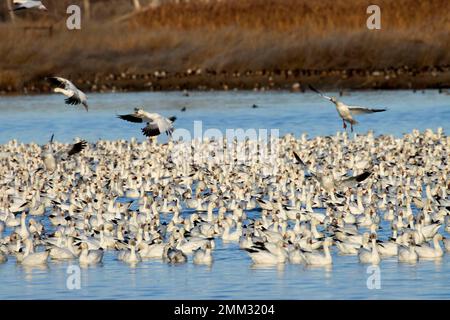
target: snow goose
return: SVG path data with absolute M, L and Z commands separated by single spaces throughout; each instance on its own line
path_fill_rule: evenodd
M 358 254 L 359 262 L 364 263 L 379 264 L 381 260 L 380 256 L 378 252 L 378 249 L 376 241 L 376 234 L 372 233 L 370 236 L 370 241 L 371 239 L 372 246 L 371 250 L 368 250 L 364 248 L 361 248 Z
M 304 252 L 304 258 L 306 262 L 307 265 L 312 265 L 316 266 L 325 265 L 331 265 L 332 263 L 332 257 L 330 253 L 329 247 L 330 247 L 332 243 L 332 239 L 330 238 L 326 238 L 323 243 L 323 254 L 319 252 Z
M 120 251 L 118 255 L 118 260 L 120 260 L 130 264 L 135 264 L 141 261 L 142 261 L 141 257 L 138 252 L 137 254 L 136 251 L 136 242 L 132 239 L 129 244 L 129 251 L 128 249 Z
M 194 264 L 203 264 L 210 265 L 213 261 L 213 259 L 211 251 L 211 246 L 209 242 L 204 245 L 204 249 L 200 248 L 198 249 L 194 252 L 193 261 Z
M 398 261 L 400 262 L 413 263 L 417 262 L 418 258 L 418 255 L 415 250 L 414 241 L 413 237 L 408 237 L 408 242 L 409 246 L 399 246 L 398 251 Z
M 143 259 L 156 258 L 161 259 L 163 258 L 164 248 L 167 245 L 161 242 L 156 242 L 149 244 L 144 242 L 140 242 L 138 246 L 139 254 Z
M 346 129 L 347 127 L 346 121 L 350 124 L 352 133 L 353 131 L 353 125 L 358 123 L 353 117 L 354 115 L 363 114 L 368 114 L 386 111 L 388 109 L 378 109 L 368 108 L 356 106 L 351 106 L 347 105 L 340 101 L 339 101 L 334 97 L 329 97 L 325 95 L 310 85 L 309 84 L 309 88 L 318 94 L 323 98 L 332 102 L 336 107 L 336 109 L 343 122 L 343 128 Z
M 309 170 L 311 174 L 319 183 L 323 189 L 329 192 L 343 189 L 353 187 L 367 179 L 372 173 L 369 171 L 365 171 L 358 175 L 350 177 L 339 179 L 335 179 L 332 175 L 326 174 L 320 172 L 316 172 Z M 302 161 L 299 155 L 294 151 L 293 154 L 298 163 L 300 163 L 306 169 L 306 164 Z
M 268 265 L 277 264 L 282 264 L 286 262 L 288 258 L 288 253 L 283 249 L 277 254 L 275 254 L 271 252 L 264 248 L 256 248 L 252 247 L 254 248 L 249 248 L 245 249 L 249 255 L 252 260 L 254 264 Z
M 42 157 L 44 164 L 46 170 L 52 172 L 56 170 L 57 164 L 62 161 L 65 161 L 75 154 L 79 153 L 86 148 L 87 142 L 83 140 L 71 145 L 69 149 L 64 148 L 59 151 L 55 153 L 53 149 L 53 141 L 54 135 L 52 135 L 47 150 L 42 153 Z
M 87 112 L 88 111 L 87 96 L 80 90 L 70 81 L 64 78 L 60 77 L 50 77 L 46 79 L 53 85 L 57 87 L 53 89 L 55 93 L 61 93 L 66 96 L 65 103 L 69 105 L 77 105 L 82 104 Z
M 417 245 L 415 246 L 415 250 L 419 257 L 419 258 L 423 259 L 430 259 L 439 258 L 443 256 L 444 252 L 442 249 L 439 241 L 444 239 L 443 238 L 441 234 L 436 234 L 433 238 L 433 247 L 428 244 Z
M 102 262 L 104 252 L 101 248 L 97 250 L 89 250 L 89 246 L 86 242 L 82 242 L 81 245 L 81 253 L 79 257 L 79 261 L 81 265 L 94 265 Z
M 145 111 L 141 108 L 135 108 L 135 112 L 131 114 L 119 115 L 118 118 L 131 122 L 136 123 L 141 123 L 145 122 L 148 124 L 142 130 L 143 134 L 148 137 L 158 136 L 162 133 L 166 133 L 167 135 L 171 135 L 173 131 L 173 123 L 176 119 L 176 117 L 172 117 L 166 118 L 161 115 L 157 113 L 150 113 Z
M 49 256 L 49 250 L 48 250 L 41 252 L 34 252 L 34 245 L 32 240 L 27 238 L 24 242 L 25 246 L 25 251 L 22 255 L 22 252 L 20 250 L 16 257 L 18 262 L 25 266 L 36 266 L 46 264 Z
M 293 264 L 302 264 L 306 262 L 303 254 L 300 249 L 300 245 L 296 244 L 294 245 L 294 249 L 289 252 L 289 262 Z
M 182 251 L 175 248 L 174 249 L 175 243 L 175 242 L 173 238 L 169 239 L 169 243 L 165 246 L 163 254 L 163 260 L 171 264 L 177 264 L 186 263 L 188 259 L 187 258 L 187 257 Z
M 40 10 L 47 11 L 47 8 L 43 5 L 42 1 L 36 0 L 14 0 L 13 4 L 14 6 L 13 11 L 25 10 L 30 9 L 36 9 Z

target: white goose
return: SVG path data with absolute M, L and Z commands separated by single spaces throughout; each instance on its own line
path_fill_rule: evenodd
M 88 110 L 87 97 L 85 93 L 80 90 L 70 81 L 64 78 L 60 77 L 50 77 L 46 79 L 53 85 L 57 87 L 53 89 L 55 93 L 61 93 L 66 96 L 65 103 L 71 105 L 77 105 L 82 104 L 87 112 Z
M 304 258 L 306 262 L 306 264 L 310 265 L 314 265 L 318 266 L 323 265 L 331 265 L 332 263 L 332 257 L 330 253 L 329 247 L 332 243 L 332 239 L 330 238 L 326 238 L 323 243 L 323 251 L 324 253 L 322 254 L 318 252 L 305 252 L 304 254 Z
M 418 258 L 418 255 L 415 250 L 414 241 L 412 237 L 410 237 L 409 242 L 409 246 L 399 246 L 398 251 L 398 261 L 400 262 L 413 263 L 417 262 Z
M 212 254 L 211 251 L 211 246 L 209 242 L 204 246 L 204 249 L 200 248 L 198 249 L 194 252 L 193 261 L 194 264 L 204 264 L 208 265 L 212 264 L 213 260 Z
M 27 238 L 24 242 L 25 246 L 25 251 L 22 255 L 20 251 L 19 253 L 16 257 L 18 262 L 25 266 L 35 266 L 42 265 L 46 264 L 49 256 L 49 252 L 48 250 L 41 252 L 34 252 L 33 244 L 32 240 L 28 239 Z
M 380 256 L 378 252 L 378 247 L 376 241 L 376 233 L 375 235 L 374 233 L 370 235 L 371 243 L 372 241 L 372 246 L 371 250 L 369 250 L 362 248 L 361 249 L 358 254 L 359 262 L 364 263 L 379 264 L 381 260 Z
M 67 160 L 69 158 L 85 149 L 87 145 L 87 142 L 83 140 L 71 145 L 69 149 L 62 149 L 55 153 L 53 150 L 53 143 L 54 135 L 52 135 L 47 150 L 43 152 L 41 156 L 46 170 L 51 172 L 55 171 L 58 162 Z
M 81 253 L 79 257 L 79 261 L 81 265 L 94 265 L 102 262 L 104 252 L 101 248 L 97 250 L 89 250 L 89 247 L 87 243 L 83 242 L 81 245 Z
M 356 106 L 350 106 L 345 104 L 338 100 L 334 97 L 329 97 L 325 95 L 310 85 L 309 84 L 309 88 L 318 94 L 325 99 L 330 101 L 335 104 L 337 111 L 343 122 L 343 128 L 346 129 L 347 127 L 346 121 L 350 124 L 352 133 L 353 131 L 353 125 L 358 123 L 353 117 L 354 115 L 363 114 L 368 114 L 387 111 L 384 109 L 378 109 L 368 108 Z
M 129 251 L 128 249 L 120 251 L 118 255 L 118 259 L 127 263 L 134 264 L 138 263 L 138 262 L 142 261 L 141 257 L 140 257 L 139 253 L 136 253 L 136 242 L 132 239 L 129 244 Z
M 443 238 L 441 234 L 436 234 L 433 238 L 433 247 L 428 244 L 417 245 L 415 246 L 415 250 L 420 258 L 430 259 L 439 258 L 443 256 L 444 252 L 442 249 L 439 241 L 444 239 Z
M 37 0 L 14 0 L 13 4 L 14 4 L 13 12 L 14 11 L 24 10 L 31 9 L 35 9 L 40 10 L 47 11 L 47 8 L 43 5 L 41 1 Z
M 146 122 L 147 126 L 142 129 L 143 134 L 148 137 L 157 136 L 164 132 L 168 135 L 171 135 L 173 131 L 173 123 L 176 119 L 176 117 L 172 117 L 166 118 L 161 115 L 157 113 L 150 113 L 145 111 L 141 108 L 135 108 L 135 112 L 133 114 L 119 115 L 118 118 L 131 122 L 137 123 L 141 123 Z

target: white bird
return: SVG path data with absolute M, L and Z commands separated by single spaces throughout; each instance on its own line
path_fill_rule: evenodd
M 440 234 L 436 234 L 433 238 L 433 247 L 428 244 L 417 245 L 415 246 L 415 250 L 420 258 L 430 259 L 442 257 L 444 252 L 441 247 L 439 241 L 443 239 L 442 235 Z
M 21 250 L 17 255 L 16 258 L 18 262 L 25 266 L 36 266 L 46 264 L 49 254 L 49 250 L 48 250 L 41 252 L 34 252 L 34 246 L 32 240 L 28 239 L 24 240 L 25 246 L 25 251 L 23 254 Z
M 29 9 L 36 9 L 40 10 L 47 11 L 47 8 L 43 5 L 41 1 L 33 0 L 14 0 L 13 5 L 14 3 L 14 7 L 12 11 L 24 10 Z
M 136 242 L 133 240 L 131 240 L 129 246 L 129 251 L 128 249 L 120 251 L 118 255 L 118 259 L 127 263 L 134 264 L 138 263 L 139 262 L 143 260 L 141 258 L 139 254 L 140 253 L 136 253 Z
M 410 243 L 409 247 L 403 246 L 399 246 L 398 251 L 398 261 L 400 262 L 415 263 L 418 259 L 418 255 L 415 250 L 414 241 L 412 236 L 411 236 L 408 242 Z
M 88 110 L 87 97 L 85 93 L 80 90 L 70 81 L 64 78 L 60 77 L 50 77 L 46 78 L 51 84 L 57 86 L 54 88 L 54 92 L 61 93 L 66 96 L 65 103 L 71 105 L 77 105 L 82 104 L 87 112 Z
M 333 175 L 326 175 L 322 173 L 316 172 L 309 170 L 312 176 L 318 181 L 322 188 L 328 191 L 339 190 L 345 188 L 353 187 L 359 183 L 363 182 L 365 180 L 371 175 L 371 171 L 365 171 L 358 175 L 350 177 L 345 177 L 339 180 L 331 176 Z M 302 160 L 298 154 L 294 150 L 293 154 L 296 159 L 302 166 L 306 168 L 306 164 Z
M 310 85 L 309 84 L 309 88 L 318 94 L 325 99 L 330 101 L 335 104 L 337 112 L 343 121 L 343 128 L 345 129 L 347 128 L 346 121 L 350 124 L 352 133 L 353 131 L 353 125 L 358 123 L 353 117 L 354 115 L 363 114 L 367 114 L 386 111 L 386 109 L 378 109 L 368 108 L 356 106 L 351 106 L 347 105 L 340 101 L 339 101 L 334 97 L 329 97 L 325 95 Z
M 145 122 L 148 124 L 142 130 L 143 134 L 148 137 L 157 136 L 164 132 L 168 135 L 171 135 L 173 131 L 173 123 L 176 119 L 176 117 L 172 117 L 166 118 L 161 115 L 157 113 L 150 113 L 145 111 L 141 108 L 135 108 L 135 112 L 133 114 L 119 115 L 118 116 L 120 119 L 135 123 L 141 123 Z
M 375 234 L 371 234 L 370 238 L 372 243 L 372 249 L 370 250 L 364 249 L 366 248 L 361 248 L 358 254 L 359 261 L 362 263 L 380 264 L 379 263 L 381 260 L 378 250 L 378 247 L 376 241 L 376 236 Z
M 96 264 L 101 263 L 101 262 L 103 258 L 103 249 L 95 250 L 89 250 L 88 248 L 88 244 L 84 242 L 81 245 L 81 253 L 79 259 L 80 264 L 85 265 L 92 265 Z
M 58 162 L 67 160 L 70 157 L 80 152 L 87 146 L 87 142 L 83 140 L 70 146 L 70 150 L 63 149 L 55 153 L 53 150 L 53 141 L 54 135 L 52 135 L 49 144 L 48 149 L 42 153 L 42 157 L 46 170 L 53 172 L 56 168 Z
M 328 265 L 332 264 L 332 257 L 330 253 L 329 247 L 332 243 L 332 239 L 330 238 L 326 238 L 323 243 L 323 251 L 324 253 L 322 254 L 318 252 L 305 252 L 304 255 L 305 260 L 307 265 L 314 265 L 318 266 L 323 265 Z
M 194 250 L 193 263 L 198 264 L 204 264 L 209 265 L 213 262 L 213 258 L 211 252 L 211 246 L 209 242 L 203 247 L 205 247 L 204 249 L 200 248 L 195 251 Z

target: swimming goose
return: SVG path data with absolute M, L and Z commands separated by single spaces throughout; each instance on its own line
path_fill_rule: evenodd
M 398 261 L 400 262 L 413 263 L 417 262 L 418 258 L 418 255 L 415 250 L 414 240 L 413 237 L 409 237 L 408 242 L 409 246 L 399 246 L 398 251 Z
M 286 262 L 288 258 L 288 254 L 284 248 L 280 248 L 277 254 L 273 253 L 262 247 L 257 248 L 253 247 L 245 249 L 252 260 L 254 264 L 270 265 L 273 264 L 282 264 Z
M 293 264 L 301 264 L 306 263 L 305 258 L 302 252 L 301 251 L 300 247 L 298 244 L 294 244 L 294 249 L 289 252 L 289 262 Z
M 25 239 L 24 243 L 25 245 L 25 252 L 19 252 L 16 256 L 17 262 L 25 266 L 36 266 L 46 264 L 49 256 L 49 250 L 48 250 L 41 252 L 34 252 L 34 245 L 32 240 L 30 239 Z
M 213 258 L 211 252 L 211 246 L 209 242 L 203 246 L 204 248 L 205 249 L 201 248 L 195 250 L 193 257 L 193 263 L 196 264 L 204 264 L 209 265 L 213 262 Z
M 441 234 L 436 234 L 433 238 L 433 247 L 428 244 L 417 245 L 415 246 L 415 250 L 419 257 L 420 258 L 431 259 L 438 258 L 442 257 L 444 253 L 442 249 L 439 241 L 443 240 L 443 238 Z
M 163 256 L 163 260 L 171 264 L 175 264 L 186 263 L 188 259 L 187 258 L 187 257 L 182 251 L 175 248 L 174 249 L 175 242 L 173 238 L 171 238 L 168 244 L 165 246 Z
M 81 253 L 79 257 L 79 261 L 81 265 L 94 265 L 102 262 L 104 252 L 101 248 L 97 250 L 89 250 L 89 246 L 86 242 L 82 242 L 81 245 Z
M 143 259 L 154 258 L 163 259 L 164 249 L 166 245 L 162 242 L 157 242 L 149 244 L 148 244 L 144 242 L 140 242 L 138 246 L 138 250 L 139 254 Z
M 378 247 L 376 241 L 376 234 L 372 233 L 370 236 L 370 241 L 371 239 L 372 246 L 371 250 L 365 249 L 366 248 L 361 248 L 358 254 L 359 262 L 364 263 L 379 264 L 381 260 L 380 256 L 378 252 Z
M 127 263 L 134 264 L 138 263 L 138 262 L 142 261 L 141 257 L 139 253 L 136 253 L 136 242 L 132 239 L 129 244 L 129 251 L 128 249 L 120 251 L 118 255 L 118 259 Z
M 66 96 L 65 103 L 69 105 L 77 105 L 82 104 L 87 112 L 88 110 L 87 97 L 84 92 L 80 90 L 70 81 L 64 78 L 60 77 L 48 77 L 47 80 L 53 85 L 57 87 L 53 89 L 55 93 L 61 93 Z
M 368 108 L 356 106 L 351 106 L 347 105 L 340 101 L 339 101 L 334 97 L 329 97 L 325 95 L 310 85 L 309 84 L 309 88 L 318 94 L 323 98 L 330 101 L 335 104 L 337 111 L 343 122 L 343 128 L 346 129 L 347 127 L 346 121 L 350 124 L 352 133 L 353 131 L 353 125 L 358 123 L 353 117 L 354 115 L 363 114 L 368 114 L 386 111 L 388 109 L 378 109 Z
M 304 252 L 304 259 L 307 265 L 321 266 L 322 265 L 328 265 L 332 264 L 332 256 L 331 256 L 329 248 L 332 244 L 332 239 L 330 238 L 326 238 L 323 242 L 323 254 L 319 252 Z
M 141 108 L 136 108 L 133 114 L 118 115 L 118 118 L 131 122 L 137 123 L 141 123 L 145 122 L 148 124 L 142 130 L 143 134 L 148 137 L 157 136 L 164 132 L 168 135 L 171 135 L 173 131 L 173 123 L 176 119 L 176 117 L 172 117 L 166 118 L 157 113 L 149 113 L 145 111 Z
M 13 12 L 14 11 L 32 9 L 36 9 L 40 10 L 47 11 L 47 8 L 43 5 L 41 1 L 37 0 L 14 0 L 13 4 L 14 4 Z

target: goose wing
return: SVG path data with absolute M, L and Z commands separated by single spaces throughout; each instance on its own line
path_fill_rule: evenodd
M 381 112 L 388 110 L 384 108 L 384 109 L 369 108 L 354 106 L 349 106 L 349 109 L 352 115 L 365 114 Z
M 86 148 L 87 144 L 88 143 L 84 140 L 83 140 L 77 143 L 73 144 L 72 144 L 68 150 L 66 149 L 61 150 L 55 154 L 55 157 L 60 160 L 63 161 L 67 160 L 71 156 L 76 154 L 79 153 Z
M 321 182 L 321 178 L 320 180 L 321 174 L 319 173 L 314 172 L 311 170 L 309 170 L 306 165 L 300 157 L 294 150 L 293 152 L 294 156 L 297 161 L 298 162 L 306 169 L 308 169 L 308 170 L 314 178 L 320 182 Z
M 14 6 L 13 11 L 22 10 L 32 8 L 36 6 L 36 3 L 32 2 L 34 1 L 24 0 L 15 0 L 13 3 Z
M 65 90 L 76 91 L 76 87 L 70 80 L 60 77 L 48 77 L 47 80 L 54 86 L 65 89 Z
M 356 176 L 351 177 L 347 178 L 344 179 L 339 182 L 339 186 L 342 187 L 351 187 L 367 179 L 372 173 L 373 172 L 367 171 L 364 172 Z
M 68 152 L 68 156 L 71 156 L 80 152 L 84 149 L 86 148 L 87 144 L 88 143 L 84 140 L 81 141 L 72 145 L 71 149 Z
M 309 85 L 309 88 L 313 91 L 320 95 L 322 97 L 330 101 L 332 100 L 331 97 L 325 95 L 321 92 L 315 88 L 313 86 Z
M 176 118 L 175 117 L 167 118 L 164 117 L 158 114 L 147 114 L 147 118 L 152 121 L 148 122 L 146 127 L 141 130 L 144 134 L 144 135 L 149 137 L 159 135 L 159 134 L 164 132 L 168 134 L 170 136 L 173 131 L 173 122 L 174 122 Z
M 118 115 L 118 119 L 119 118 L 123 120 L 135 123 L 141 123 L 143 122 L 143 118 L 140 116 L 136 114 L 126 114 L 124 115 Z

